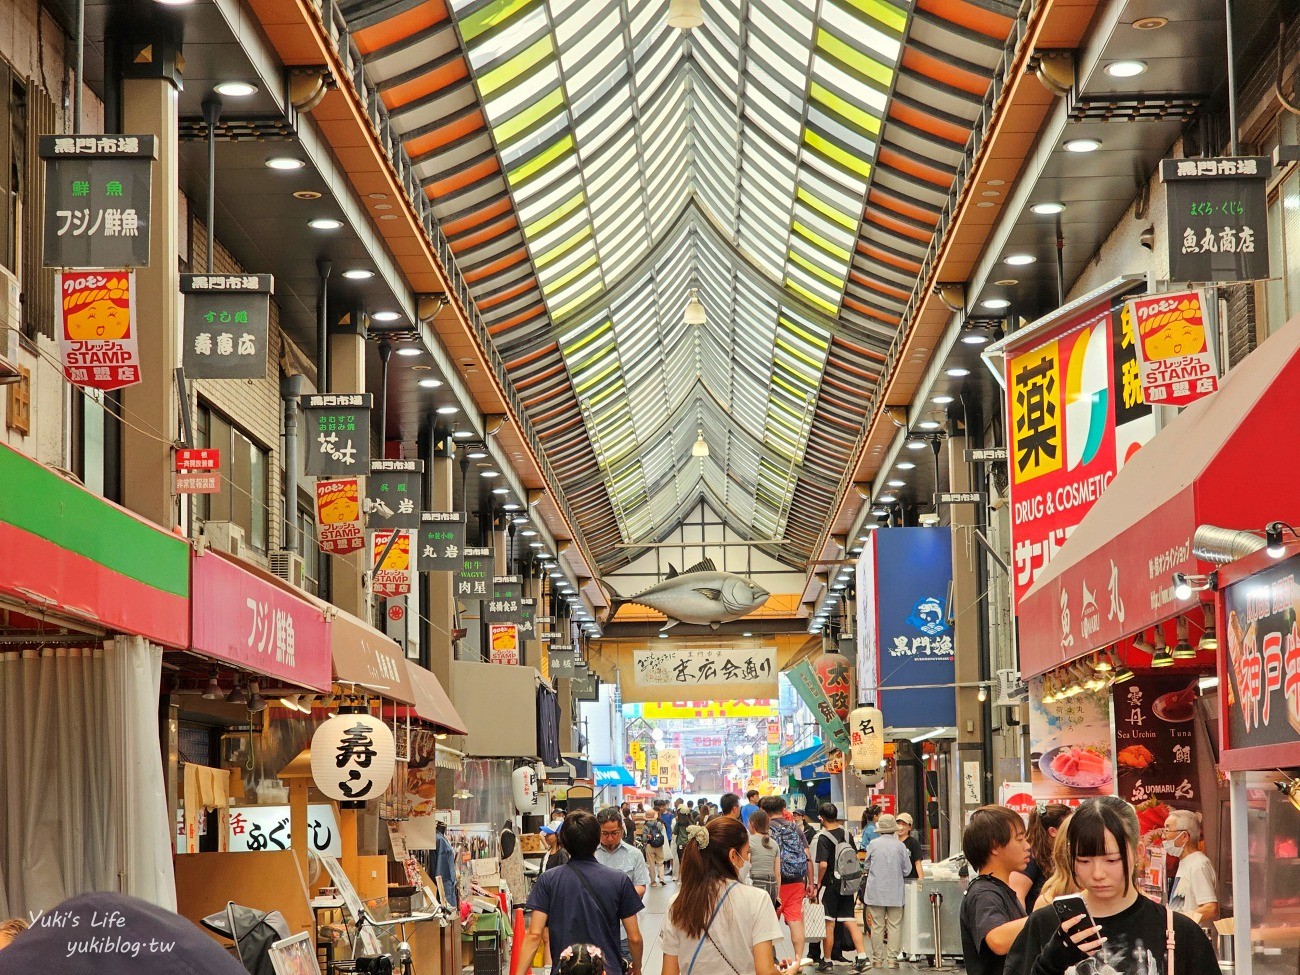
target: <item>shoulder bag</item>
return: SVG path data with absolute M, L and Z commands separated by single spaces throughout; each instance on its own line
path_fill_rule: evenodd
M 607 926 L 606 936 L 611 944 L 618 947 L 621 943 L 617 922 L 611 927 L 609 923 L 609 919 L 605 913 L 601 900 L 586 877 L 571 862 L 565 864 L 562 868 L 574 874 L 587 892 Z M 626 961 L 620 954 L 618 957 L 620 968 L 623 972 L 627 971 Z
M 733 889 L 738 885 L 737 881 L 732 881 L 719 899 L 706 925 L 703 933 L 695 949 L 685 975 L 693 975 L 693 969 L 703 944 L 706 939 L 712 944 L 717 952 L 736 975 L 740 975 L 739 971 L 725 955 L 717 944 L 710 936 L 709 929 L 716 918 L 723 904 Z

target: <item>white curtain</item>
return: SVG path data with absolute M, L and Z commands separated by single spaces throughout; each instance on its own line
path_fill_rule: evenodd
M 34 648 L 0 654 L 0 868 L 0 919 L 50 909 L 71 895 L 92 890 L 114 890 L 134 895 L 175 910 L 175 893 L 170 851 L 172 828 L 168 820 L 158 727 L 161 650 L 137 637 L 120 637 L 101 646 Z

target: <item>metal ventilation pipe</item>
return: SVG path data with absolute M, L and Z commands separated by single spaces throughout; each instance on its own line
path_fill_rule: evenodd
M 1192 554 L 1200 560 L 1217 564 L 1226 564 L 1245 557 L 1266 548 L 1266 541 L 1257 535 L 1248 531 L 1231 529 L 1210 525 L 1200 525 L 1195 529 L 1192 545 Z

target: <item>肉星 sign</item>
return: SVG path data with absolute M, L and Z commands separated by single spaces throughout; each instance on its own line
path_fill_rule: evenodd
M 265 377 L 268 351 L 269 309 L 274 280 L 268 275 L 181 274 L 181 291 L 184 296 L 183 332 L 183 366 L 187 378 L 260 379 Z
M 180 448 L 175 451 L 174 474 L 174 486 L 176 494 L 211 494 L 220 492 L 220 450 L 213 448 Z
M 477 602 L 489 599 L 489 588 L 493 566 L 493 558 L 491 549 L 487 547 L 467 547 L 463 550 L 463 560 L 456 579 L 456 599 L 468 602 Z
M 369 393 L 309 395 L 302 399 L 302 409 L 306 423 L 306 442 L 304 446 L 306 456 L 305 473 L 312 476 L 336 477 L 365 476 L 370 470 L 370 411 L 374 396 Z
M 63 272 L 55 275 L 57 335 L 64 375 L 74 385 L 109 391 L 140 383 L 141 379 L 139 359 L 134 271 L 117 270 L 101 272 Z
M 40 156 L 45 160 L 44 266 L 59 268 L 127 268 L 148 266 L 150 248 L 151 176 L 157 138 L 151 135 L 111 135 L 67 136 L 41 135 L 39 143 Z
M 1184 406 L 1218 389 L 1218 371 L 1206 321 L 1206 292 L 1199 290 L 1138 297 L 1128 301 L 1127 311 L 1136 331 L 1136 346 L 1144 400 L 1152 404 Z
M 1167 187 L 1167 219 L 1170 280 L 1193 282 L 1237 282 L 1269 278 L 1267 183 L 1272 167 L 1267 157 L 1228 157 L 1203 159 L 1162 160 L 1159 175 Z

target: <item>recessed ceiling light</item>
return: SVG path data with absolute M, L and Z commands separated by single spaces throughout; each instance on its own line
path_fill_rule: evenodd
M 1000 186 L 1005 185 L 1005 181 L 1001 179 L 991 179 L 986 181 L 986 185 L 991 186 Z
M 939 429 L 941 425 L 938 421 L 931 420 L 927 420 L 919 423 L 918 425 L 920 429 L 927 430 L 935 430 Z
M 423 350 L 415 346 L 404 346 L 397 349 L 396 353 L 401 356 L 408 357 L 412 357 L 421 355 Z
M 913 440 L 906 443 L 906 448 L 912 450 L 918 450 L 925 449 L 926 445 L 925 441 Z
M 312 201 L 320 199 L 322 195 L 320 192 L 312 190 L 299 190 L 292 193 L 294 198 L 306 201 Z
M 463 430 L 455 430 L 452 435 L 454 439 L 460 440 L 464 439 L 468 439 L 474 436 L 473 431 L 465 429 Z
M 290 171 L 304 168 L 306 164 L 304 160 L 294 157 L 278 156 L 266 159 L 265 164 L 268 168 L 285 171 Z
M 249 82 L 236 80 L 217 83 L 214 87 L 214 91 L 223 96 L 235 98 L 241 98 L 251 96 L 259 90 L 257 85 Z
M 468 458 L 477 460 L 486 458 L 488 455 L 486 451 L 482 448 L 471 448 L 467 454 Z M 489 476 L 496 476 L 494 473 Z
M 871 508 L 871 514 L 878 517 L 887 515 L 888 511 L 883 508 Z
M 1010 304 L 1010 300 L 1003 298 L 992 298 L 986 299 L 981 302 L 982 307 L 995 310 L 1006 309 Z
M 897 479 L 893 479 L 886 482 L 888 487 L 896 488 L 900 488 L 906 486 L 906 482 L 902 480 Z
M 459 412 L 458 407 L 450 405 L 438 406 L 435 412 L 439 415 L 453 415 Z
M 502 505 L 503 510 L 508 511 L 515 511 L 519 510 L 521 506 L 516 502 L 509 502 Z M 513 520 L 517 523 L 520 523 L 526 521 L 526 519 L 517 518 Z
M 1067 151 L 1074 153 L 1089 153 L 1095 151 L 1101 147 L 1101 141 L 1093 138 L 1077 138 L 1065 142 L 1064 146 Z
M 954 402 L 955 398 L 952 396 L 944 394 L 946 395 L 938 395 L 933 397 L 932 400 L 935 404 L 946 405 Z
M 992 197 L 997 197 L 1001 195 L 1001 192 L 997 190 L 988 190 L 980 192 L 982 196 L 987 198 Z
M 399 218 L 397 214 L 386 213 L 388 214 L 381 214 L 379 218 L 382 220 L 395 220 Z
M 977 208 L 991 208 L 995 206 L 995 203 L 990 201 L 978 201 L 976 204 Z
M 386 193 L 380 192 L 374 192 L 367 194 L 368 198 L 374 200 L 385 200 L 389 197 Z
M 951 377 L 958 378 L 969 376 L 970 370 L 963 367 L 954 367 L 946 370 L 946 374 Z
M 1133 24 L 1134 28 L 1140 30 L 1153 30 L 1165 27 L 1168 23 L 1168 19 L 1164 17 L 1155 16 L 1138 19 Z
M 970 331 L 962 334 L 961 342 L 968 345 L 981 345 L 987 343 L 989 338 L 984 332 Z
M 342 277 L 353 280 L 366 280 L 375 276 L 372 270 L 364 268 L 352 268 L 342 272 Z
M 1108 75 L 1117 78 L 1131 78 L 1143 74 L 1147 69 L 1147 64 L 1139 60 L 1125 60 L 1114 62 L 1106 66 L 1105 70 Z
M 321 217 L 310 220 L 308 224 L 312 229 L 325 231 L 332 230 L 337 230 L 343 226 L 342 221 L 332 218 Z
M 493 488 L 491 492 L 495 495 L 503 495 L 508 494 L 510 489 L 507 487 L 502 486 L 502 487 Z
M 441 380 L 433 378 L 419 380 L 418 384 L 421 388 L 432 389 L 443 387 L 443 383 Z
M 371 316 L 374 321 L 383 322 L 390 322 L 399 320 L 402 316 L 400 313 L 393 311 L 380 311 L 372 314 Z
M 1014 266 L 1025 266 L 1035 263 L 1036 259 L 1035 255 L 1024 253 L 1015 253 L 1007 256 L 1004 260 L 1006 264 Z
M 486 478 L 494 478 L 500 476 L 500 472 L 494 469 L 487 469 L 480 472 L 480 476 Z
M 520 532 L 521 537 L 535 537 L 538 533 L 534 530 L 530 529 L 527 529 Z
M 908 461 L 900 461 L 896 466 L 901 470 L 911 470 L 917 467 L 915 463 Z
M 1058 202 L 1043 202 L 1032 205 L 1030 209 L 1034 214 L 1046 216 L 1059 214 L 1065 210 L 1065 205 Z

